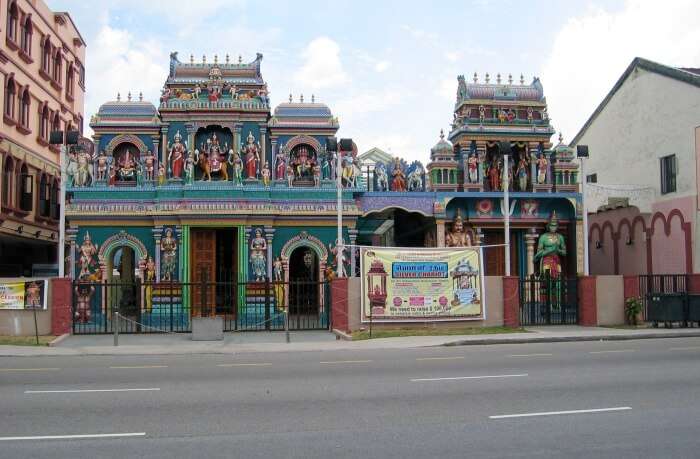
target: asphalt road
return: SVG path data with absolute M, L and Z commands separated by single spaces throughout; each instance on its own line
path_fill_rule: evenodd
M 700 338 L 658 340 L 482 346 L 353 352 L 346 351 L 235 355 L 0 358 L 0 458 L 102 458 L 153 457 L 174 458 L 379 457 L 384 458 L 545 457 L 626 458 L 656 457 L 691 458 L 700 457 Z

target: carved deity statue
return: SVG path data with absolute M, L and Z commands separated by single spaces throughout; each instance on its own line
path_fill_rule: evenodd
M 264 187 L 269 187 L 270 184 L 271 172 L 267 162 L 264 162 L 263 167 L 262 165 L 261 175 Z
M 273 278 L 275 282 L 280 282 L 284 281 L 284 274 L 282 261 L 280 257 L 276 257 L 273 263 Z
M 471 153 L 467 160 L 467 167 L 468 171 L 467 174 L 467 178 L 469 183 L 478 183 L 478 168 L 479 162 L 476 153 Z
M 276 156 L 275 178 L 278 180 L 282 180 L 285 178 L 286 168 L 286 155 L 281 149 Z
M 331 166 L 328 160 L 328 156 L 329 155 L 325 154 L 321 157 L 321 176 L 322 180 L 327 180 L 331 179 Z
M 76 159 L 75 170 L 73 177 L 73 186 L 80 187 L 86 187 L 92 185 L 92 167 L 93 157 L 87 152 L 83 150 L 79 150 L 76 154 L 75 159 Z
M 169 150 L 168 160 L 170 164 L 171 177 L 176 178 L 182 178 L 183 171 L 186 154 L 186 145 L 181 142 L 182 138 L 179 131 L 177 131 L 174 137 L 174 143 Z
M 247 142 L 241 149 L 241 156 L 243 159 L 247 179 L 256 179 L 259 171 L 259 167 L 261 159 L 261 147 L 259 142 L 256 142 L 252 132 L 249 132 L 246 142 Z
M 286 175 L 288 187 L 292 187 L 293 185 L 294 180 L 295 176 L 294 171 L 291 165 L 288 165 L 286 169 Z
M 175 275 L 177 255 L 177 247 L 178 243 L 176 238 L 173 236 L 173 232 L 171 228 L 167 228 L 164 235 L 161 239 L 160 248 L 162 252 L 161 259 L 161 279 L 164 281 L 168 281 L 175 280 Z
M 408 191 L 422 191 L 423 187 L 423 177 L 424 171 L 422 166 L 419 163 L 414 169 L 414 170 L 409 173 L 408 178 Z
M 143 159 L 143 163 L 145 175 L 145 181 L 153 181 L 155 177 L 156 162 L 156 158 L 151 150 L 148 150 L 146 154 Z
M 206 143 L 202 143 L 200 152 L 196 159 L 198 165 L 202 171 L 202 180 L 206 180 L 211 181 L 211 173 L 218 173 L 221 179 L 227 181 L 228 179 L 228 173 L 224 153 L 227 149 L 228 145 L 226 144 L 222 147 L 215 133 L 211 137 L 206 140 Z
M 158 177 L 157 182 L 159 186 L 161 186 L 165 184 L 167 179 L 165 166 L 161 163 L 158 166 Z
M 392 175 L 391 190 L 392 191 L 402 192 L 406 191 L 406 177 L 401 164 L 400 160 L 397 156 L 394 161 L 393 167 L 391 175 Z
M 500 164 L 498 160 L 494 158 L 491 163 L 488 171 L 488 175 L 490 187 L 491 191 L 497 191 L 501 190 L 501 175 Z
M 190 151 L 187 158 L 185 165 L 185 184 L 190 185 L 194 182 L 194 175 L 195 155 L 199 153 L 195 150 L 194 152 Z
M 537 184 L 544 184 L 546 183 L 548 164 L 549 163 L 544 154 L 540 153 L 537 162 Z
M 266 275 L 266 259 L 267 243 L 262 234 L 262 230 L 259 228 L 255 228 L 255 237 L 251 240 L 250 247 L 250 259 L 254 280 L 259 282 L 264 280 Z
M 89 232 L 86 231 L 81 245 L 79 249 L 80 256 L 79 261 L 80 270 L 78 278 L 82 278 L 95 280 L 101 277 L 97 260 L 95 259 L 98 249 L 97 245 L 93 244 L 90 237 Z
M 451 231 L 446 231 L 445 238 L 445 245 L 448 247 L 468 247 L 472 246 L 472 242 L 470 234 L 465 230 L 462 217 L 458 208 L 457 213 L 454 221 L 452 225 Z
M 313 166 L 313 172 L 314 186 L 316 187 L 320 187 L 321 175 L 321 167 L 317 164 Z
M 552 278 L 558 278 L 561 273 L 561 257 L 566 256 L 566 246 L 564 236 L 558 233 L 558 222 L 555 211 L 553 212 L 547 227 L 548 231 L 540 236 L 538 242 L 537 251 L 534 258 L 535 262 L 540 261 L 540 275 L 543 276 L 547 275 Z
M 525 155 L 522 155 L 520 158 L 516 168 L 515 175 L 518 181 L 519 191 L 526 191 L 528 182 L 529 174 L 529 165 Z
M 138 166 L 134 157 L 129 149 L 126 149 L 118 161 L 117 174 L 117 180 L 124 181 L 133 181 L 137 179 L 137 166 Z
M 235 185 L 242 185 L 243 181 L 242 173 L 243 169 L 243 163 L 238 153 L 233 152 L 232 155 L 230 151 L 229 162 L 232 166 L 233 172 L 233 176 L 232 180 Z
M 109 165 L 109 159 L 105 153 L 103 149 L 99 154 L 96 160 L 96 177 L 97 181 L 101 181 L 103 182 L 107 180 L 107 177 Z
M 344 242 L 340 244 L 338 239 L 335 240 L 335 246 L 331 242 L 329 245 L 329 251 L 334 257 L 332 265 L 335 272 L 338 273 L 338 262 L 341 257 L 343 261 L 342 268 L 342 273 L 347 273 L 347 266 L 350 261 L 348 254 L 348 249 Z
M 387 191 L 389 187 L 388 184 L 388 178 L 386 168 L 383 163 L 377 163 L 374 170 L 374 174 L 376 179 L 376 191 Z

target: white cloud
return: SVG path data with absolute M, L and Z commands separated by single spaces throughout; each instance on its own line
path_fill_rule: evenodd
M 388 91 L 357 94 L 352 94 L 346 98 L 338 100 L 332 104 L 332 108 L 335 114 L 338 114 L 341 124 L 345 124 L 346 121 L 354 122 L 360 119 L 365 119 L 369 116 L 376 116 L 377 112 L 385 112 L 384 116 L 388 115 L 387 110 L 397 105 L 403 101 L 406 93 L 395 90 L 386 90 Z
M 700 66 L 700 29 L 697 25 L 697 19 L 700 15 L 700 3 L 695 0 L 681 0 L 660 4 L 639 0 L 628 0 L 620 12 L 611 12 L 598 8 L 591 9 L 583 16 L 570 19 L 557 34 L 551 53 L 543 68 L 542 80 L 554 125 L 563 132 L 566 140 L 573 138 L 635 56 L 643 57 L 666 65 L 693 67 Z
M 347 83 L 351 80 L 344 70 L 340 57 L 340 47 L 336 42 L 327 37 L 318 37 L 311 41 L 303 51 L 302 56 L 305 61 L 303 65 L 296 75 L 297 82 L 307 88 L 313 89 L 338 87 Z
M 144 100 L 158 101 L 159 91 L 168 73 L 168 53 L 164 51 L 159 42 L 152 40 L 137 41 L 127 30 L 114 28 L 104 24 L 91 44 L 87 49 L 86 70 L 88 76 L 86 92 L 86 114 L 96 113 L 99 105 L 107 101 L 115 100 L 117 92 L 121 93 L 122 100 L 126 99 L 127 93 L 131 91 L 134 101 L 138 98 L 139 92 L 143 92 Z
M 374 65 L 375 70 L 379 73 L 381 73 L 387 70 L 391 65 L 390 61 L 383 60 L 378 62 Z
M 443 78 L 439 83 L 439 85 L 436 90 L 437 95 L 451 101 L 454 101 L 456 96 L 457 82 L 456 78 Z
M 444 55 L 447 60 L 451 62 L 455 62 L 459 60 L 462 54 L 458 51 L 446 51 Z

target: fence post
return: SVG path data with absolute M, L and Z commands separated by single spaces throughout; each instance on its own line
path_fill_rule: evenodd
M 119 330 L 120 326 L 119 319 L 119 313 L 118 309 L 114 309 L 116 310 L 113 310 L 113 314 L 114 340 L 114 346 L 118 346 L 119 336 Z
M 519 314 L 520 310 L 520 302 L 519 279 L 517 276 L 503 276 L 503 311 L 504 327 L 519 328 L 520 326 L 520 318 Z
M 270 303 L 269 299 L 270 293 L 270 279 L 266 275 L 265 280 L 265 294 L 264 305 L 265 329 L 270 331 Z
M 284 321 L 285 331 L 286 343 L 290 343 L 289 323 L 288 306 L 285 308 L 284 315 Z

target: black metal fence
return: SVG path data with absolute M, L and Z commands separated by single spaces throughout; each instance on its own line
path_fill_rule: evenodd
M 520 295 L 520 324 L 525 325 L 553 325 L 578 324 L 578 278 L 556 278 L 531 276 L 530 278 L 520 279 L 519 285 Z
M 119 313 L 119 333 L 191 332 L 191 318 L 221 316 L 224 321 L 224 331 L 285 330 L 284 311 L 288 310 L 290 330 L 327 330 L 330 326 L 330 284 L 324 281 L 256 282 L 200 282 L 192 283 L 169 282 L 143 283 L 138 280 L 134 282 L 95 282 L 73 281 L 73 334 L 106 334 L 114 332 L 115 312 Z
M 649 308 L 652 296 L 656 294 L 687 293 L 687 275 L 683 274 L 653 274 L 649 275 L 639 275 L 639 293 L 643 306 L 642 310 L 643 314 L 643 319 L 646 321 L 649 314 Z

